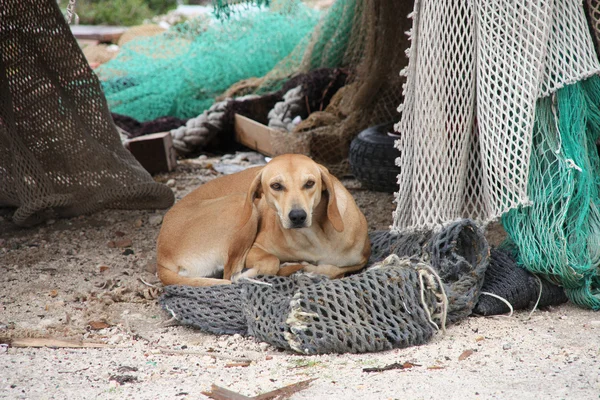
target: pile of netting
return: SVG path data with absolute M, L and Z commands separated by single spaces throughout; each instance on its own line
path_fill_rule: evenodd
M 267 276 L 230 285 L 197 288 L 182 286 L 167 286 L 160 302 L 179 322 L 216 334 L 244 334 L 281 348 L 309 354 L 380 351 L 426 343 L 438 330 L 471 314 L 479 296 L 479 292 L 489 260 L 489 248 L 483 234 L 471 220 L 462 220 L 449 225 L 436 234 L 421 233 L 400 235 L 385 231 L 373 237 L 375 254 L 391 253 L 389 243 L 395 243 L 393 254 L 360 273 L 341 279 L 331 280 L 314 275 L 297 274 L 290 277 Z
M 600 223 L 598 212 L 598 156 L 595 144 L 598 137 L 600 83 L 596 75 L 600 68 L 582 3 L 569 1 L 513 2 L 482 0 L 471 2 L 444 2 L 421 0 L 415 2 L 414 21 L 401 122 L 397 124 L 400 174 L 394 230 L 428 229 L 460 217 L 470 217 L 485 222 L 501 217 L 511 239 L 518 247 L 519 263 L 528 270 L 563 286 L 574 303 L 600 309 Z M 598 17 L 600 8 L 597 1 L 588 0 L 589 15 Z
M 247 78 L 263 76 L 291 52 L 314 27 L 318 20 L 318 13 L 295 1 L 294 7 L 278 10 L 259 8 L 251 8 L 236 13 L 229 18 L 220 20 L 209 15 L 201 16 L 178 25 L 161 34 L 133 40 L 123 45 L 116 58 L 98 68 L 96 72 L 101 80 L 111 111 L 131 117 L 141 122 L 167 116 L 186 118 L 196 117 L 213 104 L 216 98 L 233 84 Z
M 198 19 L 159 35 L 126 43 L 117 58 L 98 69 L 112 111 L 142 121 L 167 116 L 186 118 L 197 117 L 214 105 L 214 101 L 251 94 L 264 95 L 279 91 L 291 77 L 320 68 L 345 68 L 351 76 L 328 107 L 312 111 L 315 115 L 292 130 L 282 130 L 272 134 L 271 141 L 277 154 L 293 151 L 309 155 L 338 175 L 348 172 L 348 151 L 351 140 L 363 129 L 369 126 L 398 119 L 396 108 L 402 97 L 401 89 L 402 79 L 397 73 L 406 65 L 405 51 L 407 40 L 404 34 L 411 22 L 406 16 L 412 10 L 410 2 L 363 0 L 337 0 L 318 22 L 316 12 L 310 11 L 297 0 L 261 1 L 246 1 L 260 5 L 269 4 L 269 9 L 243 8 L 230 11 L 239 1 L 216 0 L 215 4 L 221 16 L 229 15 L 218 22 L 211 18 Z M 194 144 L 190 140 L 183 153 L 194 153 Z M 234 126 L 227 121 L 223 126 Z
M 518 250 L 512 246 L 503 246 L 499 248 L 493 248 L 490 252 L 490 260 L 481 289 L 481 295 L 472 313 L 486 316 L 503 314 L 517 310 L 528 309 L 534 311 L 539 308 L 558 305 L 567 301 L 568 299 L 563 288 L 537 276 L 517 265 Z
M 396 109 L 402 97 L 401 89 L 403 80 L 398 73 L 407 63 L 405 53 L 407 39 L 404 33 L 410 26 L 410 21 L 407 17 L 412 8 L 412 3 L 390 0 L 337 0 L 330 8 L 312 33 L 305 39 L 306 47 L 300 46 L 258 82 L 256 93 L 276 88 L 285 77 L 319 68 L 329 68 L 340 67 L 348 69 L 350 76 L 345 87 L 339 91 L 331 105 L 291 132 L 283 131 L 272 136 L 272 144 L 280 150 L 276 154 L 291 148 L 310 156 L 316 161 L 324 165 L 334 174 L 341 175 L 349 172 L 348 155 L 350 142 L 362 130 L 369 126 L 397 120 L 398 116 Z
M 31 225 L 49 218 L 68 217 L 108 207 L 129 209 L 142 208 L 166 208 L 173 204 L 174 198 L 172 191 L 164 185 L 154 182 L 152 178 L 122 145 L 117 131 L 112 121 L 99 81 L 88 65 L 55 0 L 34 1 L 5 0 L 0 8 L 0 207 L 14 207 L 13 222 L 19 225 Z
M 504 215 L 502 221 L 508 233 L 520 250 L 520 261 L 530 271 L 540 274 L 550 281 L 563 285 L 568 296 L 575 303 L 600 310 L 600 181 L 598 177 L 600 162 L 596 142 L 600 136 L 600 77 L 595 76 L 585 81 L 566 86 L 558 90 L 553 96 L 541 98 L 537 103 L 532 145 L 535 150 L 531 153 L 528 193 L 532 205 L 511 210 Z

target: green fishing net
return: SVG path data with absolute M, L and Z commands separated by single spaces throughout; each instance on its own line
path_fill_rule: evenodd
M 512 210 L 503 216 L 503 223 L 512 240 L 518 246 L 520 261 L 525 268 L 565 287 L 566 293 L 570 300 L 577 304 L 594 309 L 600 309 L 600 203 L 599 192 L 600 178 L 598 174 L 600 166 L 596 142 L 600 135 L 600 77 L 595 76 L 583 81 L 565 86 L 549 97 L 540 98 L 537 102 L 529 176 L 528 195 L 531 200 L 531 205 Z
M 196 117 L 213 104 L 215 98 L 234 83 L 249 77 L 261 77 L 271 70 L 278 62 L 288 56 L 313 29 L 319 18 L 319 13 L 296 1 L 287 0 L 295 7 L 273 8 L 248 8 L 234 14 L 229 18 L 218 19 L 209 15 L 192 20 L 171 29 L 163 34 L 147 38 L 141 38 L 128 43 L 121 48 L 117 57 L 97 70 L 112 112 L 127 115 L 143 122 L 164 116 L 187 118 Z

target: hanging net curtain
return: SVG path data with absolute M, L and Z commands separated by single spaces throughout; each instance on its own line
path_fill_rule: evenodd
M 72 216 L 105 208 L 166 208 L 173 204 L 174 198 L 172 191 L 164 185 L 155 183 L 151 177 L 122 145 L 97 78 L 88 65 L 55 0 L 2 0 L 0 7 L 0 206 L 16 207 L 12 222 L 23 226 L 32 225 L 48 218 Z
M 462 217 L 470 217 L 486 222 L 503 217 L 504 226 L 519 250 L 519 261 L 526 268 L 564 286 L 570 299 L 579 304 L 600 309 L 600 223 L 597 173 L 600 165 L 595 144 L 599 131 L 600 68 L 582 3 L 578 1 L 478 0 L 471 2 L 416 0 L 412 36 L 402 118 L 396 126 L 402 137 L 396 142 L 401 154 L 397 161 L 401 168 L 393 230 L 434 229 L 443 223 Z M 589 1 L 590 15 L 598 15 L 598 1 Z

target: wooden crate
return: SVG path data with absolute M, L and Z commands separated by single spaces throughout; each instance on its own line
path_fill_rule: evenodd
M 176 152 L 173 146 L 172 137 L 169 132 L 162 132 L 142 136 L 132 139 L 127 142 L 126 146 L 138 161 L 148 172 L 152 174 L 171 171 L 175 169 L 177 164 L 176 157 Z

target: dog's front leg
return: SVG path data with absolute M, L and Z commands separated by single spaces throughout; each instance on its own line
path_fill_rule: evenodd
M 277 257 L 261 248 L 254 245 L 249 252 L 246 258 L 245 267 L 243 271 L 232 276 L 232 281 L 236 281 L 243 278 L 251 278 L 260 275 L 277 275 L 279 270 L 280 261 Z
M 351 266 L 340 267 L 332 265 L 313 265 L 310 264 L 303 266 L 303 271 L 306 272 L 324 275 L 332 279 L 341 278 L 347 273 L 357 271 L 363 268 L 365 264 L 362 264 Z
M 301 262 L 303 263 L 287 263 L 281 264 L 278 273 L 279 276 L 283 276 L 287 277 L 298 271 L 303 270 L 308 266 L 316 267 L 306 262 Z

